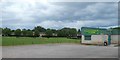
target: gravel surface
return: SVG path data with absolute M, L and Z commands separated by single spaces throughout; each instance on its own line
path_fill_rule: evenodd
M 118 56 L 118 47 L 108 46 L 91 46 L 87 45 L 71 44 L 44 44 L 46 45 L 42 44 L 44 45 L 33 45 L 17 46 L 6 46 L 2 47 L 2 57 L 5 58 L 117 58 Z

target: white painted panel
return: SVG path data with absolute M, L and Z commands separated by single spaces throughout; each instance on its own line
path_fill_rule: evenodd
M 91 40 L 84 40 L 84 35 L 82 35 L 82 43 L 95 44 L 100 44 L 105 43 L 103 42 L 108 40 L 108 35 L 91 35 Z
M 105 43 L 103 42 L 108 40 L 108 36 L 106 35 L 92 35 L 91 39 L 92 37 L 92 43 L 95 44 L 100 44 Z
M 84 35 L 82 35 L 82 43 L 95 44 L 101 44 L 105 42 L 103 41 L 108 41 L 108 35 L 91 35 L 91 40 L 84 40 Z M 120 35 L 111 35 L 111 43 L 118 43 L 119 42 L 120 44 L 120 39 L 119 41 Z
M 120 36 L 120 35 L 111 35 L 111 43 L 118 43 L 119 40 L 118 39 Z

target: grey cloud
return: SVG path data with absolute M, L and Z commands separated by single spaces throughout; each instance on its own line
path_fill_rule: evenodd
M 113 19 L 117 18 L 117 6 L 115 6 L 115 4 L 118 5 L 115 3 L 83 3 L 79 2 L 81 3 L 69 2 L 71 3 L 57 3 L 54 5 L 59 5 L 55 8 L 57 9 L 58 7 L 59 10 L 53 10 L 54 12 L 49 16 L 44 17 L 43 19 L 45 20 L 49 19 L 47 20 L 96 20 L 100 19 L 103 20 L 107 20 L 112 18 Z M 59 9 L 59 7 L 61 7 L 62 5 L 63 9 Z
M 52 28 L 58 28 L 56 29 L 63 27 L 73 27 L 78 28 L 84 26 L 98 27 L 103 26 L 113 26 L 117 25 L 117 12 L 118 14 L 117 7 L 117 3 L 105 3 L 87 2 L 59 2 L 49 3 L 48 5 L 42 4 L 38 2 L 35 2 L 34 5 L 30 4 L 31 3 L 26 3 L 22 4 L 18 2 L 8 3 L 8 2 L 6 3 L 2 3 L 2 6 L 0 3 L 2 10 L 2 17 L 3 27 L 9 27 L 9 26 L 13 28 L 16 27 L 20 27 L 20 28 L 24 27 L 28 27 L 28 25 L 30 29 L 31 28 L 37 25 L 41 25 L 47 28 L 47 27 Z M 111 22 L 112 20 L 112 24 Z

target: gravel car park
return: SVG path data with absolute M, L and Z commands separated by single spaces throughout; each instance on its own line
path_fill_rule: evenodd
M 88 45 L 72 44 L 42 44 L 38 45 L 27 45 L 23 46 L 25 45 L 21 46 L 3 46 L 2 49 L 2 57 L 5 58 L 117 58 L 118 56 L 118 47 L 108 46 L 96 46 Z

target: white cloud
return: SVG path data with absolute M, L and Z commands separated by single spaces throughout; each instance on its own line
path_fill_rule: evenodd
M 103 26 L 107 27 L 112 26 L 113 23 L 114 25 L 118 23 L 115 21 L 110 21 L 112 22 L 98 20 L 94 22 L 95 21 L 80 21 L 82 20 L 78 21 L 69 22 L 59 21 L 51 21 L 47 20 L 49 21 L 44 21 L 36 25 L 38 26 L 38 25 L 42 26 L 46 28 L 51 28 L 55 29 L 67 27 L 75 28 L 79 29 L 84 26 L 85 27 L 97 27 L 95 26 L 100 27 L 105 27 Z M 107 26 L 108 25 L 110 26 Z
M 118 15 L 117 17 L 118 13 L 118 4 L 116 3 L 97 3 L 95 4 L 89 5 L 84 9 L 79 10 L 74 13 L 75 16 L 82 16 L 79 18 L 89 20 L 99 20 L 99 19 L 103 20 L 107 20 L 111 19 L 109 20 L 114 19 L 112 20 L 116 19 L 117 21 Z
M 119 0 L 52 0 L 50 1 L 57 2 L 119 2 Z
M 92 4 L 85 2 L 87 3 L 74 3 L 76 2 L 68 3 L 66 4 L 65 2 L 58 4 L 54 2 L 54 4 L 52 1 L 52 3 L 46 0 L 14 0 L 13 1 L 9 0 L 4 0 L 0 5 L 1 10 L 2 8 L 2 17 L 1 17 L 3 21 L 3 27 L 9 27 L 14 29 L 17 28 L 33 28 L 35 26 L 40 25 L 46 28 L 57 28 L 57 29 L 65 27 L 73 27 L 78 29 L 82 27 L 83 26 L 95 27 L 110 26 L 116 26 L 117 24 L 117 3 L 90 3 Z M 84 5 L 84 7 L 81 6 Z

